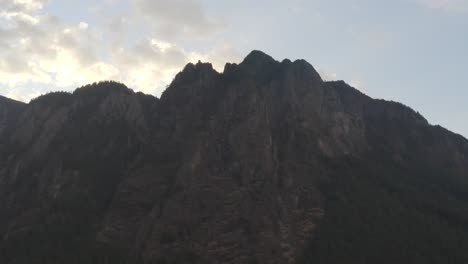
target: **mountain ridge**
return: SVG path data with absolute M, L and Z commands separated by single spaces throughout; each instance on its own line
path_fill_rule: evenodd
M 238 64 L 234 63 L 226 63 L 224 68 L 237 67 L 241 66 L 243 64 L 249 64 L 249 61 L 262 64 L 263 63 L 269 63 L 277 65 L 292 63 L 306 68 L 315 74 L 319 75 L 312 65 L 308 62 L 306 60 L 300 59 L 293 61 L 286 59 L 280 62 L 262 51 L 258 50 L 253 50 L 246 56 L 242 62 Z M 133 89 L 126 86 L 125 84 L 110 80 L 111 81 L 102 81 L 92 84 L 84 85 L 70 92 L 63 91 L 57 92 L 51 92 L 30 100 L 32 101 L 44 97 L 48 97 L 63 94 L 63 95 L 79 93 L 84 91 L 81 89 L 96 88 L 96 84 L 101 84 L 105 86 L 114 86 L 105 88 L 103 90 L 108 89 L 110 92 L 113 89 L 123 90 L 127 89 L 129 92 L 136 93 Z M 178 76 L 183 75 L 186 71 L 203 70 L 211 71 L 220 75 L 224 75 L 225 71 L 219 72 L 214 69 L 211 63 L 198 61 L 197 63 L 187 63 L 183 70 L 174 77 L 175 82 Z M 369 96 L 363 93 L 358 89 L 351 86 L 343 80 L 323 81 L 320 76 L 319 76 L 320 80 L 325 83 L 336 83 L 343 87 L 350 87 L 361 94 L 370 98 Z M 378 99 L 372 98 L 372 99 L 381 101 L 385 103 L 395 103 L 407 108 L 414 112 L 420 114 L 410 107 L 404 104 L 392 100 Z M 0 102 L 10 100 L 17 103 L 28 104 L 24 102 L 19 101 L 0 95 Z M 157 99 L 162 99 L 149 94 L 138 92 L 144 95 L 156 98 Z M 450 132 L 466 138 L 467 137 L 447 129 Z M 172 82 L 168 87 L 169 88 L 171 86 Z M 96 89 L 103 89 L 101 87 Z M 441 126 L 436 124 L 435 126 Z M 421 117 L 425 119 L 422 115 Z
M 26 104 L 6 104 L 8 114 L 2 115 L 2 101 L 0 97 L 0 239 L 0 262 L 5 263 L 280 263 L 432 263 L 447 263 L 449 254 L 453 263 L 463 263 L 468 257 L 463 247 L 468 241 L 468 140 L 438 126 L 431 126 L 422 115 L 403 104 L 373 99 L 342 81 L 325 82 L 308 62 L 300 60 L 279 62 L 259 51 L 252 51 L 241 64 L 227 64 L 223 73 L 217 73 L 209 63 L 187 64 L 159 98 L 135 92 L 121 84 L 109 81 L 85 86 L 70 93 L 54 93 L 42 96 Z

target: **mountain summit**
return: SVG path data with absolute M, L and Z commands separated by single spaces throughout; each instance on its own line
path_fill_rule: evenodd
M 0 263 L 12 264 L 73 263 L 233 263 L 344 263 L 468 263 L 468 140 L 438 126 L 431 126 L 419 113 L 399 103 L 372 99 L 342 81 L 325 82 L 308 62 L 301 60 L 279 62 L 259 51 L 253 51 L 239 64 L 227 64 L 223 73 L 218 73 L 207 63 L 188 64 L 175 78 L 160 99 L 130 90 L 122 84 L 111 82 L 92 84 L 70 93 L 50 93 L 25 104 L 0 97 Z

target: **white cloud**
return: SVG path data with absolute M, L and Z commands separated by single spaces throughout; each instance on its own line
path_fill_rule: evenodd
M 27 90 L 19 89 L 14 89 L 16 90 L 11 90 L 7 92 L 6 97 L 19 101 L 21 101 L 28 102 L 30 99 L 35 98 L 41 95 L 41 92 L 40 92 L 36 90 L 26 89 Z
M 80 22 L 79 24 L 79 28 L 83 30 L 87 29 L 88 28 L 88 24 L 85 22 Z
M 30 12 L 38 10 L 42 8 L 49 1 L 47 0 L 0 0 L 0 3 L 1 9 L 6 11 L 13 12 Z
M 5 11 L 0 13 L 0 17 L 1 17 L 9 21 L 15 20 L 18 22 L 22 22 L 30 24 L 37 24 L 39 23 L 39 19 L 36 17 L 31 16 L 25 13 L 17 12 L 5 12 Z
M 27 10 L 34 10 L 41 9 L 46 2 L 48 2 L 49 1 L 41 0 L 14 0 L 13 3 L 26 9 Z
M 237 61 L 239 57 L 233 48 L 225 44 L 214 44 L 211 52 L 205 53 L 189 50 L 180 46 L 176 40 L 178 36 L 206 36 L 213 33 L 218 28 L 215 22 L 206 16 L 198 3 L 194 1 L 154 1 L 134 0 L 139 7 L 139 13 L 131 14 L 121 14 L 112 19 L 112 14 L 106 14 L 107 21 L 113 20 L 105 26 L 94 24 L 92 19 L 75 23 L 68 23 L 55 16 L 42 14 L 41 10 L 48 0 L 0 0 L 0 90 L 2 94 L 19 100 L 26 101 L 49 90 L 67 90 L 92 82 L 111 79 L 122 82 L 135 90 L 160 95 L 176 74 L 189 62 L 195 62 L 199 60 L 212 62 L 217 70 L 222 71 L 225 61 Z M 141 11 L 152 22 L 155 31 L 143 33 L 145 36 L 134 37 L 135 24 Z
M 468 11 L 468 0 L 415 0 L 426 7 L 434 9 L 442 9 L 447 11 L 458 12 L 463 12 Z
M 7 10 L 1 10 L 2 30 L 5 34 L 0 39 L 3 44 L 3 48 L 0 52 L 0 82 L 12 88 L 28 82 L 47 83 L 57 86 L 71 85 L 83 81 L 106 77 L 106 72 L 95 70 L 102 68 L 103 62 L 97 60 L 94 48 L 97 41 L 91 34 L 85 31 L 87 24 L 81 23 L 75 26 L 63 24 L 49 17 L 39 15 L 35 12 L 41 8 L 44 1 L 21 1 L 15 0 L 10 6 L 19 5 L 23 8 L 21 12 L 11 12 Z
M 159 95 L 165 87 L 172 79 L 174 76 L 190 59 L 191 54 L 183 49 L 173 44 L 153 39 L 142 41 L 129 49 L 121 48 L 116 51 L 112 54 L 111 60 L 120 70 L 119 80 L 124 82 L 129 86 L 144 92 Z

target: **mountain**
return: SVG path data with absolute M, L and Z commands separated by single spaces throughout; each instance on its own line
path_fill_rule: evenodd
M 223 73 L 217 73 L 209 63 L 188 64 L 176 77 L 159 99 L 142 93 L 136 93 L 119 83 L 103 82 L 79 88 L 72 93 L 49 93 L 26 104 L 0 97 L 0 263 L 15 264 L 70 263 L 153 263 L 157 264 L 182 263 L 341 263 L 345 264 L 364 263 L 468 263 L 468 140 L 439 126 L 432 126 L 417 112 L 399 103 L 372 99 L 342 81 L 325 82 L 308 62 L 303 60 L 279 62 L 259 51 L 253 51 L 239 64 L 226 64 Z

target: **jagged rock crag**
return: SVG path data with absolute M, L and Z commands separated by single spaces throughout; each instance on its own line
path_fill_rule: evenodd
M 26 104 L 0 97 L 0 263 L 291 263 L 311 261 L 322 263 L 409 263 L 432 258 L 437 263 L 430 246 L 417 243 L 421 241 L 441 242 L 440 248 L 455 261 L 468 260 L 460 245 L 468 241 L 468 143 L 464 138 L 428 123 L 421 115 L 401 104 L 370 98 L 343 82 L 324 82 L 312 66 L 303 60 L 278 62 L 262 52 L 254 51 L 240 64 L 227 64 L 223 73 L 218 73 L 208 63 L 188 64 L 159 99 L 133 91 L 118 83 L 106 82 L 79 88 L 73 93 L 54 93 L 42 96 Z M 430 223 L 414 224 L 422 218 L 431 219 Z M 424 228 L 425 234 L 409 232 Z

